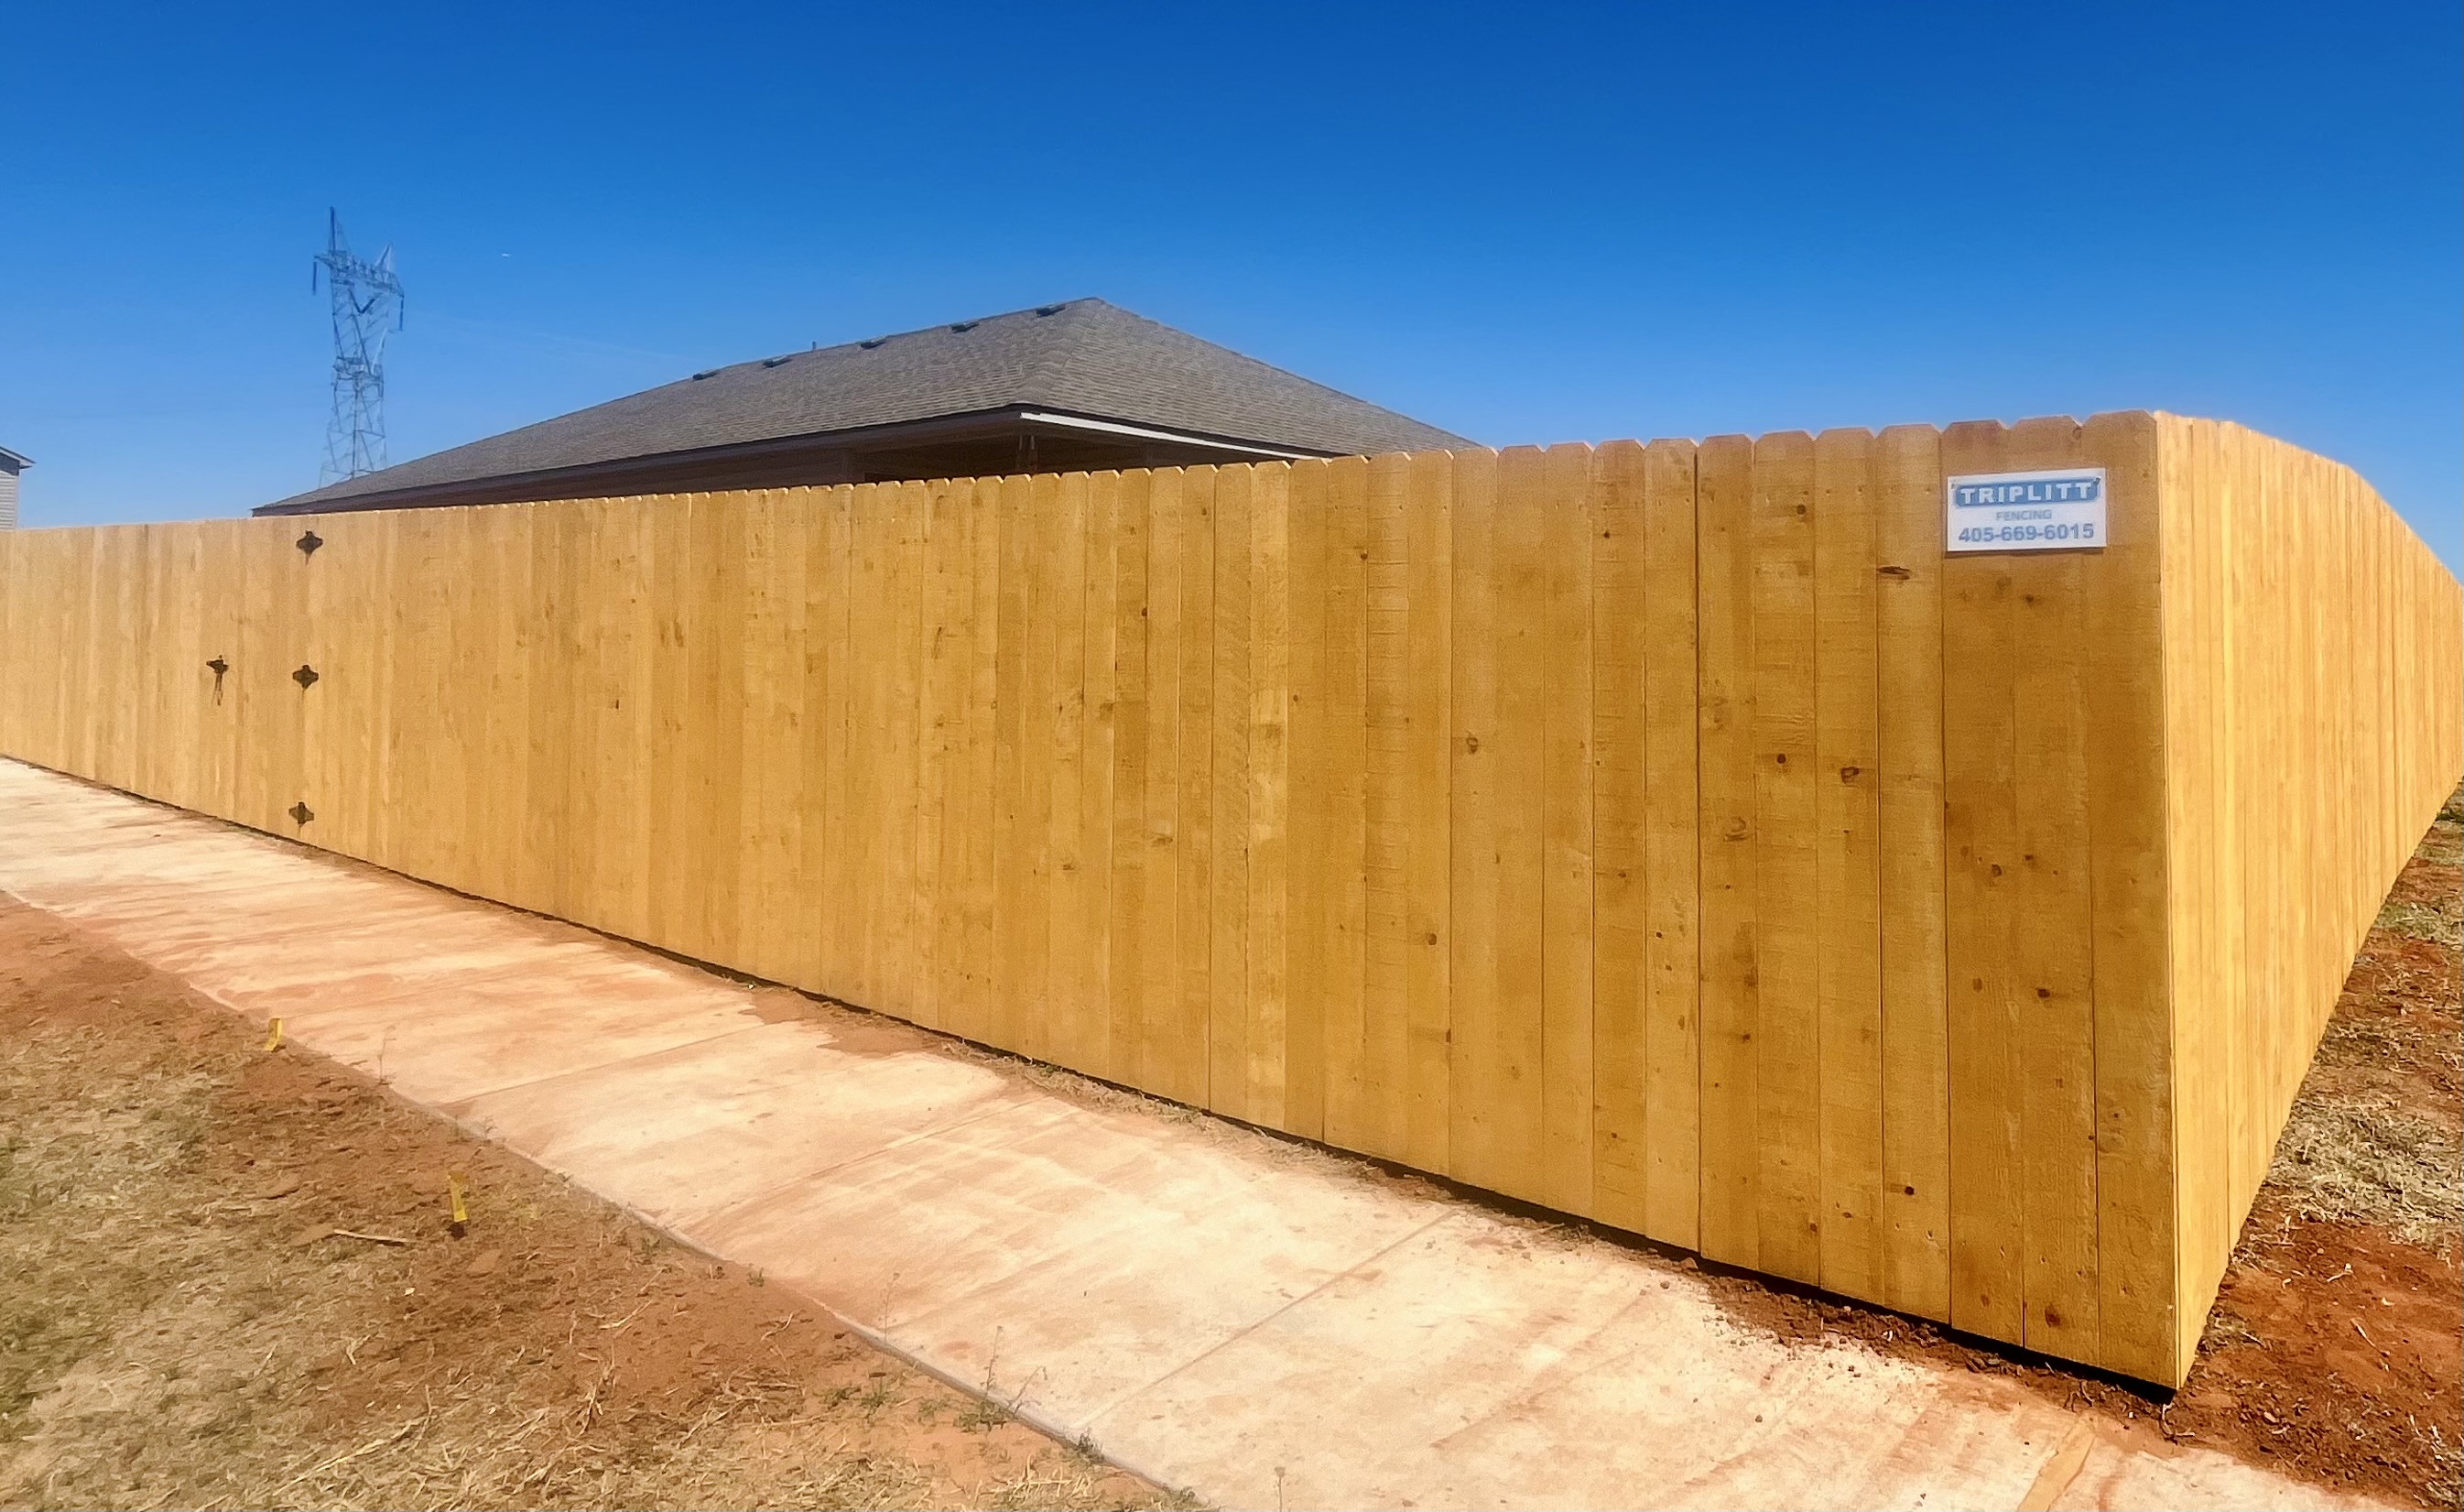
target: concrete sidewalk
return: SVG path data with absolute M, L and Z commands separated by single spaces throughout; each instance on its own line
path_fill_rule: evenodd
M 0 889 L 76 922 L 255 1021 L 280 1014 L 293 1039 L 359 1067 L 715 1253 L 763 1271 L 938 1374 L 1016 1401 L 1024 1415 L 1167 1485 L 1236 1506 L 2341 1506 L 2357 1504 L 2208 1451 L 2119 1432 L 1996 1378 L 1937 1370 L 1840 1341 L 1793 1345 L 1729 1321 L 1693 1270 L 1390 1180 L 1360 1164 L 1124 1095 L 1093 1094 L 900 1024 L 733 982 L 591 934 L 0 760 Z

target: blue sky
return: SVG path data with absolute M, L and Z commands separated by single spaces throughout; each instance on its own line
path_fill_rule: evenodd
M 29 524 L 230 514 L 315 484 L 327 406 L 328 329 L 308 271 L 333 204 L 363 250 L 394 244 L 410 303 L 389 363 L 391 450 L 399 460 L 734 360 L 1091 294 L 1491 444 L 2161 408 L 2237 419 L 2358 466 L 2451 562 L 2463 560 L 2464 264 L 2455 5 L 1354 7 L 445 8 L 31 6 L 11 11 L 0 133 L 0 444 L 30 454 Z

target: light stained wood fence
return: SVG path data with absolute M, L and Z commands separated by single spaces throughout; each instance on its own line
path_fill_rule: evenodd
M 2456 582 L 2357 475 L 2343 466 L 2235 425 L 2160 414 L 2171 953 L 2175 1013 L 2181 1316 L 2203 1320 L 2346 972 L 2388 889 L 2464 767 L 2464 703 L 2458 700 L 2464 628 Z M 2185 1328 L 2182 1367 L 2196 1336 Z
M 2228 1250 L 2362 929 L 2460 766 L 2456 584 L 2349 471 L 2232 427 L 2136 414 L 1853 432 L 33 532 L 0 540 L 0 749 L 13 756 L 1179 1100 L 2075 1360 L 2163 1382 L 2185 1370 Z M 1945 557 L 1946 476 L 2079 464 L 2110 470 L 2110 545 L 2101 552 Z

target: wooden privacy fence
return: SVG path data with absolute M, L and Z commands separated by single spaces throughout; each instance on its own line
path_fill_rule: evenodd
M 2377 902 L 2464 764 L 2457 585 L 2350 471 L 2232 426 L 2132 412 L 2069 420 L 1677 441 L 35 532 L 0 540 L 0 747 L 11 755 L 1203 1106 L 2064 1357 L 2163 1382 L 2179 1380 L 2301 1072 Z M 2077 464 L 2109 470 L 2109 545 L 2100 551 L 1945 556 L 1946 477 Z

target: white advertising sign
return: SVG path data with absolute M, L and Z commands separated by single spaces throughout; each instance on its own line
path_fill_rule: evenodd
M 1947 552 L 2101 549 L 2106 544 L 2106 474 L 2103 468 L 2078 468 L 1950 477 L 1947 485 Z

